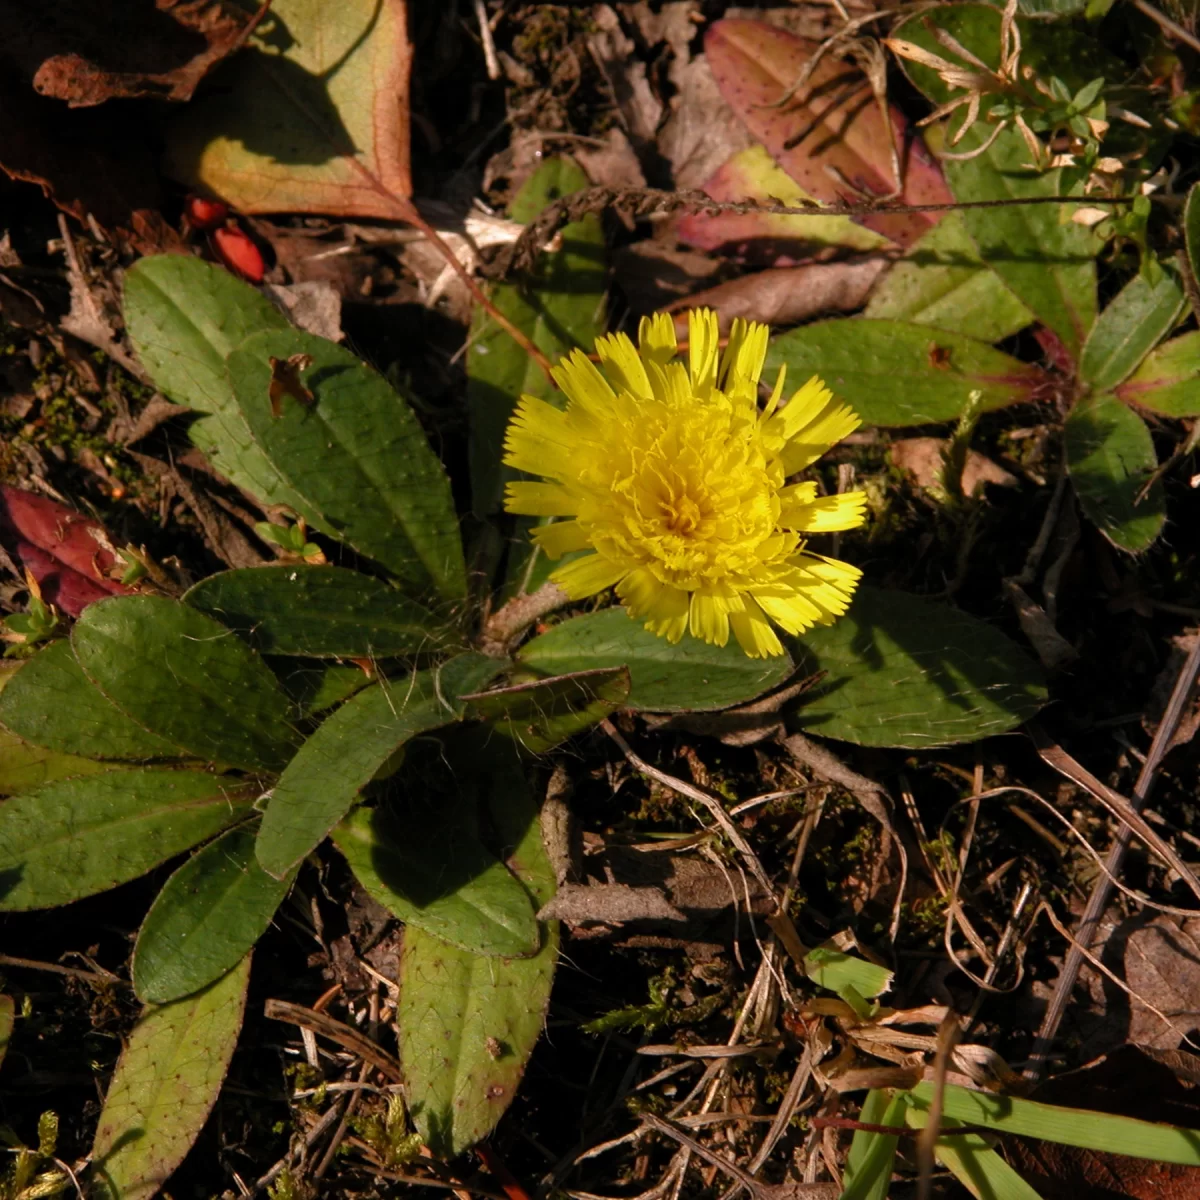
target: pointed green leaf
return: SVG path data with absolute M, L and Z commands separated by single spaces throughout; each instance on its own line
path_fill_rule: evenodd
M 217 1099 L 241 1029 L 250 967 L 249 955 L 238 966 L 203 992 L 164 1006 L 144 1010 L 127 1043 L 108 1088 L 92 1151 L 96 1186 L 105 1200 L 149 1200 L 163 1188 L 198 1136 Z
M 465 572 L 459 528 L 448 479 L 408 404 L 383 378 L 347 350 L 314 335 L 291 331 L 254 334 L 229 355 L 227 363 L 239 407 L 259 447 L 322 519 L 323 525 L 364 555 L 377 561 L 412 590 L 433 589 L 448 601 L 461 600 L 465 592 Z M 315 397 L 311 406 L 284 395 L 278 417 L 272 411 L 270 357 L 285 359 L 297 353 L 312 356 L 302 381 Z
M 1187 256 L 1194 279 L 1200 279 L 1200 183 L 1194 183 L 1189 190 L 1184 208 L 1183 221 L 1183 229 Z
M 24 664 L 0 695 L 0 724 L 23 740 L 55 752 L 88 758 L 141 760 L 179 756 L 179 745 L 150 733 L 105 696 L 84 673 L 67 639 L 46 646 Z
M 1158 464 L 1150 432 L 1142 420 L 1109 392 L 1082 398 L 1069 413 L 1064 429 L 1064 445 L 1068 472 L 1085 514 L 1117 548 L 1137 553 L 1149 547 L 1161 532 L 1165 519 L 1165 500 L 1161 484 L 1156 482 L 1142 501 L 1138 498 Z
M 1200 416 L 1200 331 L 1192 331 L 1159 346 L 1150 354 L 1133 376 L 1115 390 L 1122 402 L 1136 404 L 1171 417 Z
M 184 602 L 206 613 L 238 633 L 263 654 L 317 657 L 387 657 L 410 654 L 436 647 L 445 634 L 445 625 L 421 605 L 379 580 L 356 571 L 330 566 L 295 565 L 230 570 L 208 577 L 185 593 Z
M 1019 647 L 990 625 L 956 609 L 909 594 L 863 586 L 857 592 L 848 614 L 831 626 L 813 628 L 796 642 L 806 672 L 826 671 L 820 683 L 801 697 L 792 711 L 795 724 L 805 732 L 869 746 L 919 748 L 970 742 L 1011 729 L 1033 716 L 1047 698 L 1040 670 Z
M 869 425 L 891 427 L 952 421 L 960 414 L 972 390 L 980 390 L 985 411 L 1028 400 L 1045 377 L 1039 368 L 1022 362 L 975 339 L 929 326 L 890 320 L 840 319 L 818 322 L 792 330 L 773 340 L 768 354 L 766 376 L 772 378 L 782 364 L 788 367 L 788 393 L 816 374 Z
M 267 503 L 287 505 L 312 522 L 315 517 L 254 442 L 238 407 L 225 369 L 225 357 L 251 334 L 267 329 L 289 330 L 289 321 L 264 295 L 219 267 L 185 255 L 160 255 L 140 259 L 126 274 L 124 286 L 124 320 L 135 352 L 157 388 L 171 400 L 205 414 L 188 428 L 191 439 L 226 477 Z
M 331 715 L 303 745 L 276 784 L 258 836 L 257 857 L 264 870 L 281 879 L 309 853 L 349 811 L 358 794 L 400 747 L 415 735 L 460 720 L 464 709 L 459 696 L 483 686 L 503 668 L 504 662 L 472 653 L 461 655 L 439 667 L 417 672 L 406 679 L 384 680 L 354 696 Z
M 1080 376 L 1083 382 L 1098 391 L 1110 390 L 1127 378 L 1150 352 L 1174 327 L 1187 301 L 1177 273 L 1167 265 L 1157 285 L 1150 286 L 1141 274 L 1134 277 L 1100 314 L 1088 335 L 1080 360 Z
M 855 997 L 869 999 L 877 996 L 890 988 L 893 978 L 893 972 L 884 967 L 844 951 L 832 940 L 812 949 L 804 958 L 805 974 L 817 985 L 841 995 L 851 988 Z
M 202 758 L 250 769 L 281 770 L 300 740 L 290 721 L 290 702 L 263 661 L 234 634 L 215 620 L 181 603 L 157 596 L 126 596 L 91 604 L 73 628 L 71 643 L 84 671 L 114 703 L 156 734 Z
M 854 1132 L 847 1158 L 843 1182 L 844 1189 L 839 1200 L 886 1200 L 889 1192 L 894 1161 L 899 1139 L 898 1135 L 860 1129 Z M 892 1090 L 872 1089 L 865 1098 L 857 1120 L 864 1124 L 899 1126 L 903 1123 L 907 1106 L 906 1101 Z
M 623 666 L 580 672 L 497 689 L 465 697 L 472 715 L 487 721 L 530 753 L 543 753 L 576 734 L 592 727 L 624 704 L 630 693 L 629 670 Z
M 901 320 L 963 334 L 985 342 L 996 342 L 1031 324 L 1035 317 L 982 261 L 967 230 L 961 212 L 950 212 L 894 265 L 874 291 L 863 315 L 867 318 Z
M 561 248 L 541 255 L 532 277 L 492 287 L 491 299 L 497 310 L 531 338 L 552 362 L 578 346 L 590 351 L 597 336 L 604 332 L 605 261 L 603 232 L 597 215 L 589 215 L 560 231 Z M 542 371 L 490 315 L 477 306 L 473 314 L 467 354 L 470 470 L 474 513 L 482 518 L 499 511 L 505 482 L 517 474 L 502 464 L 504 432 L 519 396 L 526 393 L 560 404 L 559 394 Z M 528 224 L 552 201 L 588 186 L 587 176 L 571 159 L 553 158 L 543 163 L 525 183 L 512 206 L 512 220 Z
M 406 930 L 401 958 L 397 1029 L 412 1116 L 422 1137 L 435 1154 L 449 1158 L 486 1136 L 511 1102 L 530 1054 L 542 1031 L 558 950 L 557 922 L 543 923 L 543 944 L 535 956 L 517 959 L 487 958 L 465 952 L 413 927 Z M 554 873 L 542 843 L 536 807 L 513 754 L 507 758 L 498 753 L 503 743 L 494 743 L 496 750 L 479 774 L 490 791 L 491 819 L 503 844 L 513 848 L 509 861 L 540 907 L 549 901 L 554 893 Z
M 674 646 L 630 618 L 623 608 L 615 607 L 564 621 L 524 645 L 516 656 L 522 664 L 551 677 L 602 668 L 628 666 L 632 685 L 626 703 L 630 708 L 654 711 L 714 711 L 744 702 L 781 683 L 794 671 L 791 658 L 751 659 L 732 641 L 722 648 L 688 637 Z
M 518 879 L 465 828 L 461 809 L 476 799 L 461 794 L 456 798 L 438 797 L 437 812 L 415 798 L 407 800 L 401 813 L 382 808 L 356 810 L 333 831 L 333 838 L 360 883 L 376 901 L 406 923 L 474 955 L 524 956 L 536 952 L 540 943 L 538 924 L 527 892 Z
M 146 1003 L 166 1003 L 199 991 L 235 967 L 248 954 L 265 931 L 292 883 L 291 875 L 281 882 L 264 873 L 255 858 L 255 827 L 244 824 L 223 834 L 200 850 L 172 874 L 156 898 L 140 928 L 132 962 L 132 977 L 137 996 Z
M 55 907 L 111 888 L 142 875 L 160 863 L 209 838 L 245 814 L 258 792 L 231 779 L 196 771 L 139 768 L 56 782 L 0 803 L 0 909 L 9 911 Z

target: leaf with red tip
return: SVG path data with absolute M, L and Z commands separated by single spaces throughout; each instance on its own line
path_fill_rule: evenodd
M 213 250 L 228 270 L 252 283 L 260 283 L 265 273 L 265 264 L 261 251 L 249 236 L 235 227 L 223 227 L 212 231 L 211 240 Z
M 843 216 L 789 215 L 766 213 L 704 212 L 685 215 L 678 224 L 679 239 L 699 249 L 726 253 L 758 263 L 784 267 L 824 246 L 835 245 L 867 251 L 886 244 L 886 239 Z M 813 200 L 774 160 L 765 146 L 756 143 L 728 159 L 704 185 L 703 189 L 713 200 L 736 203 L 751 201 L 798 207 Z
M 229 215 L 229 207 L 222 202 L 197 196 L 189 196 L 184 209 L 188 224 L 195 229 L 203 231 L 212 230 L 224 224 Z
M 86 605 L 109 594 L 126 594 L 129 590 L 108 576 L 117 563 L 107 532 L 100 523 L 74 510 L 42 496 L 3 484 L 0 488 L 0 539 L 43 586 L 46 599 L 75 617 Z
M 866 197 L 888 198 L 895 188 L 888 135 L 883 115 L 864 76 L 857 69 L 828 56 L 820 62 L 805 88 L 783 107 L 777 106 L 815 51 L 818 44 L 762 22 L 728 18 L 714 23 L 705 39 L 706 57 L 721 93 L 755 137 L 763 143 L 786 172 L 808 192 L 821 201 L 860 201 Z M 906 120 L 894 106 L 889 111 L 905 184 L 895 203 L 910 205 L 951 203 L 953 199 L 938 166 L 915 132 L 909 142 Z M 941 213 L 882 213 L 861 219 L 861 223 L 907 248 L 938 222 Z

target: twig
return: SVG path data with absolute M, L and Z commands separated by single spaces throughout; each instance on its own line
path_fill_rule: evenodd
M 268 999 L 264 1006 L 264 1014 L 267 1018 L 290 1023 L 309 1029 L 336 1042 L 379 1070 L 392 1082 L 402 1082 L 402 1075 L 399 1064 L 391 1055 L 356 1030 L 324 1014 L 302 1006 L 276 999 Z
M 1039 1079 L 1063 1016 L 1084 957 L 1083 948 L 1089 946 L 1112 892 L 1109 877 L 1118 875 L 1134 833 L 1126 823 L 1118 831 L 1106 860 L 1104 877 L 1096 881 L 1081 921 L 1076 937 L 1066 958 L 1024 1074 L 1030 1080 Z M 1200 638 L 1197 639 L 1181 671 L 1134 788 L 1132 808 L 1137 812 L 1147 803 L 1157 778 L 1158 770 L 1182 719 L 1200 670 Z
M 91 971 L 80 968 L 73 968 L 51 963 L 0 954 L 0 967 L 21 968 L 48 972 L 85 980 L 96 984 L 117 985 L 124 987 L 132 987 L 130 983 L 116 975 L 103 970 Z
M 1200 40 L 1179 24 L 1158 10 L 1145 0 L 1133 0 L 1134 6 L 1145 15 L 1159 25 L 1162 29 L 1173 37 L 1183 42 L 1194 50 L 1200 51 Z
M 935 1158 L 935 1147 L 941 1133 L 942 1111 L 947 1073 L 953 1052 L 960 1035 L 957 1015 L 948 1010 L 939 1028 L 934 1066 L 933 1091 L 925 1123 L 918 1136 L 916 1148 L 919 1173 L 917 1195 L 919 1200 L 928 1200 L 931 1193 L 933 1169 Z

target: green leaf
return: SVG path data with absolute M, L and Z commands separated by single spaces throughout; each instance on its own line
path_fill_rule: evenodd
M 461 793 L 456 797 L 438 797 L 436 809 L 415 797 L 409 799 L 402 814 L 383 807 L 356 810 L 333 831 L 333 838 L 361 885 L 379 903 L 406 923 L 474 955 L 523 956 L 537 952 L 540 942 L 538 924 L 527 892 L 514 875 L 465 826 L 464 811 L 476 798 Z
M 1142 275 L 1136 275 L 1099 315 L 1089 334 L 1080 358 L 1080 379 L 1095 390 L 1110 390 L 1127 378 L 1150 352 L 1174 327 L 1187 301 L 1178 274 L 1165 266 L 1156 286 L 1150 286 Z
M 709 711 L 722 709 L 751 699 L 783 682 L 794 670 L 788 656 L 762 660 L 749 658 L 733 641 L 722 648 L 688 637 L 674 646 L 631 619 L 623 608 L 616 607 L 566 620 L 523 646 L 516 657 L 522 664 L 548 676 L 559 676 L 602 668 L 629 667 L 631 686 L 626 703 L 630 708 L 654 711 Z
M 6 994 L 0 994 L 0 1065 L 3 1061 L 10 1041 L 15 1020 L 15 1005 L 12 997 Z
M 405 655 L 436 647 L 445 634 L 445 627 L 427 609 L 381 581 L 360 572 L 329 566 L 294 565 L 229 570 L 209 577 L 188 590 L 183 601 L 204 612 L 244 637 L 257 650 L 265 654 L 317 657 L 371 658 Z
M 899 1136 L 859 1129 L 854 1132 L 847 1158 L 840 1200 L 887 1200 Z M 904 1097 L 886 1089 L 871 1089 L 865 1098 L 857 1120 L 865 1124 L 899 1126 L 903 1123 L 907 1106 Z
M 165 883 L 139 929 L 132 964 L 132 977 L 137 996 L 146 1003 L 167 1003 L 201 990 L 236 966 L 248 954 L 265 931 L 292 883 L 291 875 L 281 882 L 264 873 L 255 860 L 255 829 L 250 824 L 231 829 L 194 854 Z
M 1158 465 L 1150 432 L 1143 421 L 1109 392 L 1083 398 L 1071 409 L 1064 427 L 1064 447 L 1069 475 L 1085 514 L 1117 548 L 1137 553 L 1149 547 L 1162 530 L 1165 519 L 1165 500 L 1162 485 L 1156 481 L 1140 504 L 1137 499 Z
M 1074 205 L 1039 203 L 964 210 L 964 221 L 981 257 L 1040 321 L 1058 335 L 1070 357 L 1076 360 L 1096 316 L 1097 302 L 1095 255 L 1098 242 L 1092 233 L 1069 219 Z M 944 161 L 947 179 L 956 199 L 963 203 L 1030 198 L 1070 194 L 1073 179 L 1063 167 L 1039 173 L 1029 165 L 1029 150 L 1017 129 L 1007 127 L 984 153 L 964 161 Z M 978 124 L 965 137 L 958 149 L 965 152 L 978 148 L 990 134 Z
M 323 713 L 368 686 L 372 679 L 359 666 L 290 657 L 273 658 L 265 655 L 265 660 L 291 699 L 301 717 L 309 717 Z
M 597 336 L 604 331 L 606 287 L 603 232 L 597 215 L 591 214 L 561 230 L 561 249 L 540 256 L 535 273 L 522 281 L 495 285 L 490 297 L 497 310 L 529 337 L 553 362 L 577 346 L 590 351 Z M 483 309 L 476 306 L 467 343 L 469 451 L 474 513 L 481 518 L 499 512 L 505 483 L 518 474 L 502 464 L 504 433 L 518 397 L 525 392 L 561 405 L 563 399 L 538 366 Z M 555 158 L 545 161 L 523 186 L 512 205 L 512 220 L 525 224 L 531 221 L 551 202 L 588 186 L 587 176 L 571 159 Z
M 629 670 L 623 666 L 580 672 L 497 689 L 465 697 L 472 715 L 489 722 L 532 754 L 540 754 L 598 723 L 625 703 L 631 690 Z
M 1200 416 L 1200 331 L 1192 331 L 1159 346 L 1150 354 L 1133 376 L 1115 390 L 1117 395 L 1124 403 L 1134 403 L 1171 417 Z
M 850 989 L 857 1000 L 876 997 L 891 987 L 893 971 L 846 952 L 831 940 L 812 949 L 804 958 L 804 966 L 807 977 L 819 986 L 846 998 L 845 993 Z
M 0 910 L 12 911 L 54 907 L 96 894 L 138 877 L 160 863 L 209 838 L 245 814 L 258 790 L 239 785 L 238 781 L 201 772 L 140 768 L 57 782 L 6 800 L 0 807 Z
M 358 794 L 400 747 L 415 735 L 460 720 L 464 709 L 459 696 L 485 685 L 504 667 L 503 661 L 468 652 L 434 669 L 417 672 L 406 679 L 384 680 L 354 696 L 331 715 L 302 746 L 277 783 L 260 829 L 256 852 L 260 865 L 275 878 L 283 878 L 310 852 L 349 811 Z
M 250 769 L 280 770 L 291 756 L 300 738 L 290 723 L 290 704 L 263 661 L 222 624 L 186 605 L 158 596 L 125 596 L 95 603 L 86 608 L 73 629 L 71 643 L 85 672 L 113 702 L 154 733 L 205 759 Z
M 863 315 L 868 318 L 902 320 L 967 335 L 984 342 L 996 342 L 1014 333 L 1034 321 L 1033 315 L 980 259 L 977 248 L 967 231 L 961 212 L 950 212 L 894 265 L 874 291 Z
M 772 377 L 780 365 L 786 364 L 792 389 L 816 374 L 869 425 L 891 427 L 952 421 L 960 414 L 972 390 L 980 390 L 985 412 L 1027 400 L 1046 376 L 1039 370 L 972 338 L 923 325 L 891 320 L 833 319 L 795 329 L 773 340 L 768 352 L 766 376 Z
M 1194 279 L 1200 279 L 1200 183 L 1196 183 L 1190 188 L 1185 203 L 1183 217 L 1183 228 L 1187 257 Z
M 794 723 L 806 732 L 868 746 L 916 748 L 958 744 L 1005 732 L 1033 716 L 1047 698 L 1040 670 L 1018 646 L 988 624 L 955 609 L 901 592 L 860 586 L 849 612 L 832 626 L 812 628 L 796 644 L 804 657 L 803 670 L 827 672 L 822 681 L 803 696 L 792 711 Z
M 217 1099 L 241 1029 L 251 962 L 248 955 L 236 968 L 201 993 L 161 1007 L 146 1009 L 133 1029 L 108 1088 L 93 1147 L 92 1159 L 100 1194 L 111 1200 L 149 1200 L 163 1188 L 198 1136 Z
M 967 1125 L 1108 1153 L 1115 1149 L 1128 1156 L 1190 1166 L 1200 1166 L 1200 1131 L 1110 1114 L 1055 1105 L 974 1090 L 948 1083 L 943 1090 L 943 1115 Z M 932 1083 L 922 1081 L 906 1096 L 916 1112 L 927 1112 L 933 1095 Z
M 269 504 L 287 505 L 315 525 L 317 517 L 257 447 L 237 405 L 225 366 L 226 356 L 251 334 L 267 329 L 288 330 L 289 321 L 266 297 L 225 270 L 189 256 L 172 254 L 142 258 L 126 272 L 124 287 L 124 320 L 134 351 L 156 387 L 171 400 L 205 414 L 189 427 L 189 436 L 225 477 Z
M 460 533 L 448 479 L 408 404 L 381 376 L 348 351 L 324 339 L 295 330 L 252 335 L 228 356 L 228 368 L 240 410 L 258 445 L 289 482 L 321 516 L 321 526 L 378 562 L 411 589 L 433 589 L 450 601 L 462 600 L 466 586 Z M 312 356 L 302 381 L 315 397 L 311 406 L 284 395 L 278 417 L 272 412 L 270 357 L 285 359 L 297 353 Z
M 85 758 L 57 753 L 25 742 L 6 730 L 0 730 L 0 796 L 19 794 L 61 779 L 97 774 L 112 769 L 112 765 Z
M 69 643 L 65 640 L 50 644 L 25 663 L 0 694 L 0 724 L 26 742 L 61 754 L 101 759 L 147 759 L 179 756 L 179 745 L 152 734 L 115 705 L 86 677 Z
M 451 1157 L 488 1135 L 512 1100 L 525 1066 L 542 1030 L 558 953 L 557 922 L 543 923 L 542 948 L 532 958 L 498 959 L 469 954 L 413 927 L 406 930 L 401 957 L 397 1029 L 412 1117 L 427 1145 L 438 1156 Z M 480 778 L 490 790 L 491 820 L 503 845 L 514 847 L 508 861 L 541 907 L 554 893 L 554 872 L 541 841 L 537 810 L 514 755 L 505 757 L 497 751 L 480 763 Z

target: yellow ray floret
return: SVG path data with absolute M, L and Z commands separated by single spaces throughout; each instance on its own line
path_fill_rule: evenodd
M 774 626 L 792 635 L 835 620 L 847 610 L 861 574 L 856 567 L 809 551 L 805 537 L 855 528 L 866 518 L 863 492 L 819 497 L 816 482 L 786 483 L 859 425 L 857 416 L 815 376 L 785 400 L 782 370 L 770 399 L 760 407 L 759 390 L 768 348 L 768 330 L 761 324 L 736 320 L 722 350 L 716 314 L 702 309 L 689 313 L 686 361 L 680 361 L 673 319 L 665 313 L 642 319 L 637 345 L 621 333 L 597 340 L 598 366 L 578 349 L 559 363 L 553 376 L 567 399 L 565 408 L 523 395 L 506 433 L 504 462 L 541 479 L 509 483 L 505 503 L 510 512 L 563 519 L 536 529 L 533 536 L 551 559 L 576 553 L 550 576 L 574 600 L 613 588 L 631 616 L 673 644 L 687 635 L 721 646 L 732 636 L 750 657 L 780 655 L 784 649 Z

